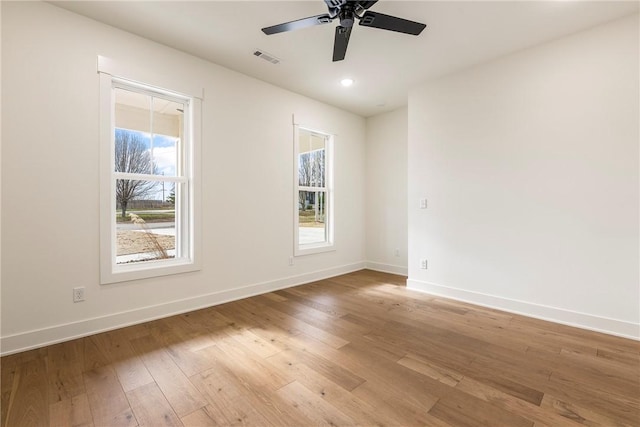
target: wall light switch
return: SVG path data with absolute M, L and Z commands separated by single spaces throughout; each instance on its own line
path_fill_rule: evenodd
M 422 198 L 421 200 L 420 198 L 420 209 L 426 209 L 427 207 L 427 200 L 426 198 Z

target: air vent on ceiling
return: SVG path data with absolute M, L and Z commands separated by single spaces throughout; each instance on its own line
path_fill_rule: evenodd
M 277 64 L 281 61 L 273 55 L 266 52 L 262 50 L 256 49 L 253 54 L 255 55 L 255 56 L 265 60 L 273 64 Z

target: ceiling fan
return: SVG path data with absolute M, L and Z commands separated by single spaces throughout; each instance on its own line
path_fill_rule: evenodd
M 270 35 L 328 23 L 332 22 L 336 18 L 340 20 L 340 25 L 336 27 L 334 41 L 333 62 L 344 60 L 354 21 L 359 20 L 359 25 L 418 36 L 427 25 L 401 18 L 370 11 L 368 9 L 375 4 L 378 0 L 324 0 L 328 8 L 328 13 L 314 16 L 267 27 L 261 29 L 265 34 Z

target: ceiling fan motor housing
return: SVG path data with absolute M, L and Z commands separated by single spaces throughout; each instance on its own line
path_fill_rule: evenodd
M 339 12 L 340 26 L 347 28 L 351 28 L 353 26 L 355 18 L 354 19 L 355 14 L 354 11 L 349 8 L 344 8 Z

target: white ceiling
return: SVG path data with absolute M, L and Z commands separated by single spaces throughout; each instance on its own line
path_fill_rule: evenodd
M 281 1 L 94 1 L 52 2 L 53 4 L 276 85 L 366 117 L 406 105 L 408 89 L 414 85 L 445 74 L 637 12 L 639 8 L 639 1 L 502 1 L 496 2 L 474 1 L 412 1 L 380 0 L 371 10 L 425 23 L 428 28 L 417 37 L 354 25 L 345 61 L 331 62 L 334 30 L 338 22 L 270 36 L 263 35 L 260 28 L 327 12 L 323 0 Z M 281 59 L 280 64 L 274 65 L 252 55 L 255 49 L 261 49 Z M 339 80 L 347 76 L 355 79 L 355 84 L 348 88 L 340 87 Z

